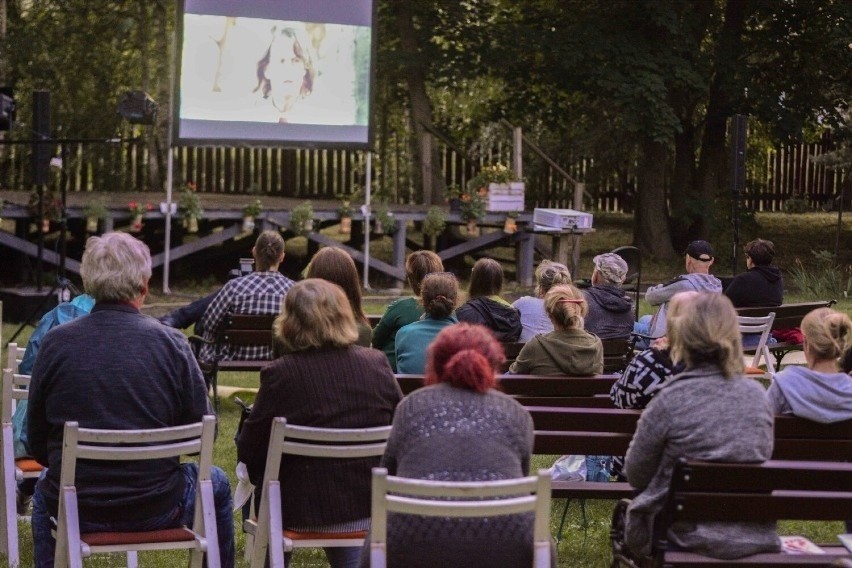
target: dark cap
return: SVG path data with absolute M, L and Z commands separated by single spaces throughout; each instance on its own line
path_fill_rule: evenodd
M 714 259 L 714 254 L 712 246 L 706 241 L 701 240 L 697 240 L 689 243 L 684 253 L 697 260 L 706 262 Z

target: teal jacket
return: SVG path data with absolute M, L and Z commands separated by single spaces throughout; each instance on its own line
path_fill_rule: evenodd
M 422 319 L 401 328 L 396 335 L 396 354 L 397 372 L 401 374 L 421 374 L 425 373 L 426 353 L 428 347 L 442 329 L 459 322 L 454 316 L 443 319 L 434 319 L 426 314 Z

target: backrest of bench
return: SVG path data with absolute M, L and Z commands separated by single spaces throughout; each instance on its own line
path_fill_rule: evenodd
M 229 314 L 226 318 L 219 337 L 220 343 L 238 346 L 243 345 L 273 345 L 273 324 L 278 314 L 255 315 L 251 314 Z
M 780 306 L 768 307 L 759 307 L 737 308 L 737 312 L 739 316 L 758 317 L 766 316 L 773 311 L 776 315 L 771 329 L 785 329 L 799 327 L 804 316 L 816 309 L 823 307 L 829 307 L 836 302 L 832 300 L 830 301 L 824 301 L 788 304 L 784 304 Z
M 828 424 L 822 424 L 798 417 L 792 416 L 776 416 L 774 430 L 775 441 L 772 458 L 778 460 L 847 461 L 852 460 L 852 420 Z
M 618 379 L 618 375 L 600 375 L 589 377 L 550 376 L 532 375 L 503 375 L 498 378 L 498 389 L 507 394 L 514 396 L 556 397 L 577 397 L 601 395 L 608 395 L 613 384 Z M 395 374 L 397 379 L 404 394 L 407 394 L 423 386 L 424 375 L 417 375 Z
M 612 408 L 570 408 L 532 407 L 528 406 L 527 409 L 533 420 L 535 430 L 605 432 L 634 434 L 641 411 L 637 410 L 627 410 Z

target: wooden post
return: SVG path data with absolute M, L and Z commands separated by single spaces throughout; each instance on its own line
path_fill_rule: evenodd
M 512 167 L 518 179 L 523 179 L 523 159 L 522 155 L 523 145 L 523 136 L 521 127 L 515 127 L 513 130 L 513 162 Z
M 574 187 L 573 208 L 578 211 L 583 211 L 583 197 L 585 190 L 585 183 L 576 183 Z
M 427 132 L 423 132 L 421 140 L 422 160 L 421 168 L 422 186 L 422 202 L 427 205 L 432 204 L 432 196 L 433 192 L 432 181 L 432 140 L 431 135 Z

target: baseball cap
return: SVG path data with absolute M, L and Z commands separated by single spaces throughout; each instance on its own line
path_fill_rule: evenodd
M 697 260 L 704 261 L 709 261 L 714 259 L 714 254 L 712 246 L 706 241 L 701 240 L 697 240 L 689 243 L 684 253 Z
M 624 281 L 628 271 L 628 267 L 626 261 L 618 255 L 613 253 L 605 253 L 594 257 L 593 262 L 596 270 L 608 281 L 620 284 Z

